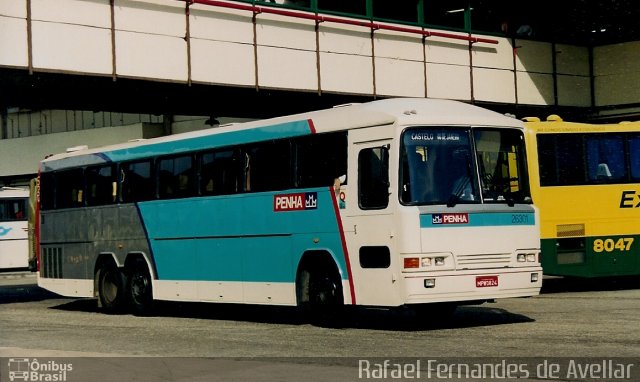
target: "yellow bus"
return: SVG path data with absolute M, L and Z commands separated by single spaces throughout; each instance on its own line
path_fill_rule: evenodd
M 640 274 L 640 122 L 623 122 L 616 124 L 590 124 L 566 122 L 554 115 L 541 122 L 538 118 L 525 118 L 527 147 L 532 199 L 540 209 L 542 264 L 544 274 L 551 275 L 581 277 L 627 276 Z

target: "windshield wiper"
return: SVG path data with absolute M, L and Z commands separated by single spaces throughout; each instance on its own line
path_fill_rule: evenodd
M 454 191 L 450 196 L 447 202 L 447 207 L 451 208 L 455 206 L 459 201 L 466 188 L 470 183 L 471 181 L 470 177 L 465 177 L 458 185 Z

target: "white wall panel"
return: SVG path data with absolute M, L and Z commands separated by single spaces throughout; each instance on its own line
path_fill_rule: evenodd
M 46 22 L 32 22 L 33 41 L 33 66 L 38 69 L 72 71 L 91 73 L 112 74 L 111 43 L 110 30 L 84 26 Z
M 26 0 L 0 0 L 0 15 L 19 18 L 26 18 L 27 11 L 26 4 Z
M 185 37 L 186 31 L 185 2 L 166 0 L 115 0 L 115 26 L 117 30 L 154 34 Z
M 253 43 L 254 37 L 251 12 L 193 4 L 190 8 L 191 64 L 191 70 L 192 80 L 196 82 L 212 83 L 245 86 L 255 86 L 255 64 Z
M 640 70 L 640 41 L 604 46 L 594 48 L 594 76 L 597 77 L 606 75 L 628 73 L 634 73 Z
M 45 21 L 60 23 L 74 24 L 91 26 L 101 28 L 110 28 L 111 21 L 109 0 L 94 0 L 90 1 L 84 0 L 58 0 L 54 1 L 48 0 L 31 0 L 32 20 Z
M 513 48 L 510 39 L 495 37 L 491 36 L 491 39 L 497 40 L 499 44 L 478 43 L 474 44 L 472 50 L 472 55 L 473 65 L 476 67 L 493 68 L 500 69 L 513 70 L 514 65 Z
M 317 62 L 316 53 L 307 51 L 282 48 L 276 48 L 259 46 L 258 49 L 258 71 L 259 85 L 263 87 L 270 87 L 290 89 L 311 90 L 317 90 L 318 86 L 317 75 Z
M 542 74 L 521 72 L 517 72 L 517 83 L 518 101 L 520 104 L 543 105 L 553 105 L 554 103 L 553 76 L 549 74 Z
M 116 34 L 116 62 L 118 75 L 165 80 L 187 81 L 187 66 L 186 43 L 183 38 L 119 31 Z
M 421 35 L 414 35 L 405 33 L 385 31 L 376 31 L 374 40 L 375 50 L 375 54 L 377 58 L 386 58 L 413 61 L 418 61 L 423 62 L 424 58 L 423 45 Z
M 513 78 L 513 52 L 515 47 L 519 104 L 553 105 L 553 63 L 556 56 L 558 103 L 564 106 L 591 106 L 589 48 L 562 44 L 553 44 L 526 40 L 516 40 L 513 48 L 510 39 L 495 37 L 499 44 L 472 44 L 471 57 L 468 41 L 429 36 L 424 47 L 427 64 L 427 97 L 469 100 L 471 95 L 469 65 L 473 64 L 474 95 L 477 100 L 508 103 L 515 102 Z M 373 94 L 372 50 L 376 55 L 376 94 L 398 96 L 425 96 L 422 36 L 392 31 L 375 30 L 372 42 L 369 28 L 321 22 L 319 29 L 321 91 L 360 94 Z M 31 0 L 33 41 L 33 64 L 35 69 L 108 75 L 112 72 L 110 0 Z M 172 0 L 115 0 L 116 60 L 118 75 L 165 81 L 187 81 L 187 56 L 185 2 Z M 250 12 L 196 4 L 192 4 L 190 20 L 192 80 L 196 82 L 248 86 L 255 86 L 254 33 Z M 259 83 L 262 87 L 307 90 L 317 90 L 316 34 L 314 21 L 258 13 L 256 29 L 258 48 Z M 596 105 L 637 103 L 640 96 L 640 41 L 593 48 L 593 60 Z M 0 0 L 0 66 L 28 67 L 26 0 Z
M 297 19 L 276 15 L 262 14 L 257 17 L 256 33 L 258 45 L 277 47 L 284 47 L 294 49 L 311 51 L 316 52 L 316 43 L 315 22 L 307 20 Z
M 570 106 L 587 107 L 591 106 L 591 82 L 589 77 L 564 75 L 557 75 L 558 102 L 560 106 Z
M 470 75 L 469 67 L 453 65 L 439 64 L 427 64 L 427 96 L 430 98 L 441 98 L 463 100 L 471 100 Z
M 474 98 L 479 101 L 515 103 L 515 81 L 513 71 L 501 69 L 473 68 Z
M 382 58 L 376 58 L 376 91 L 377 95 L 425 97 L 425 70 L 423 62 L 409 61 L 396 59 Z
M 584 76 L 590 76 L 589 50 L 585 47 L 573 46 L 572 45 L 558 44 L 556 47 L 556 72 L 562 74 L 568 74 Z
M 628 43 L 618 44 L 599 47 L 594 48 L 594 81 L 596 106 L 603 106 L 620 104 L 637 103 L 640 98 L 640 42 L 630 42 Z
M 599 76 L 595 78 L 595 90 L 596 106 L 602 106 L 624 104 L 637 104 L 640 99 L 640 71 L 633 73 L 626 73 L 613 75 Z
M 345 25 L 336 26 L 335 24 L 331 24 L 325 25 L 321 24 L 319 29 L 320 51 L 332 53 L 339 53 L 366 56 L 370 57 L 372 52 L 370 34 L 369 30 L 365 28 Z
M 342 54 L 321 53 L 320 68 L 321 66 L 321 87 L 323 91 L 355 93 L 373 94 L 373 76 L 372 61 L 370 57 L 366 57 Z
M 193 39 L 191 42 L 192 81 L 197 82 L 213 83 L 246 86 L 251 86 L 255 85 L 255 75 L 254 50 L 252 45 L 227 42 Z
M 469 54 L 469 44 L 467 41 L 447 39 L 440 37 L 429 37 L 426 41 L 426 58 L 427 62 L 448 64 L 463 65 L 468 66 L 470 61 Z
M 516 40 L 516 70 L 541 73 L 553 73 L 552 49 L 552 45 L 549 43 L 526 40 Z
M 308 90 L 314 90 L 318 89 L 317 76 L 317 64 L 315 22 L 307 20 L 302 20 L 276 15 L 263 14 L 258 16 L 256 29 L 258 48 L 259 85 L 263 87 Z
M 245 11 L 226 9 L 194 4 L 190 9 L 190 34 L 192 39 L 203 39 L 252 44 L 253 42 L 253 28 L 251 18 L 251 13 Z
M 0 65 L 15 66 L 19 66 L 24 67 L 28 66 L 27 26 L 26 20 L 24 19 L 0 16 Z
M 403 33 L 392 31 L 376 31 L 374 37 L 374 44 L 376 59 L 375 63 L 376 85 L 376 94 L 388 96 L 402 96 L 425 97 L 425 81 L 424 48 L 421 35 Z

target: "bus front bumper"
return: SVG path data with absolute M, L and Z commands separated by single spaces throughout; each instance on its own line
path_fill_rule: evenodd
M 504 269 L 495 269 L 493 273 L 490 269 L 458 271 L 454 272 L 433 272 L 403 273 L 404 278 L 407 304 L 414 304 L 444 302 L 457 302 L 491 300 L 500 298 L 529 297 L 539 295 L 542 284 L 542 267 L 535 267 Z

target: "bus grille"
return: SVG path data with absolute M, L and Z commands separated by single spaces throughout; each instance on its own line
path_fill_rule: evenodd
M 511 262 L 511 253 L 500 253 L 498 254 L 478 254 L 460 255 L 456 256 L 458 269 L 483 269 L 509 266 Z
M 62 269 L 62 248 L 58 247 L 52 248 L 43 248 L 41 270 L 41 276 L 47 278 L 63 278 Z
M 585 224 L 565 224 L 563 225 L 557 225 L 557 236 L 560 237 L 585 236 Z

